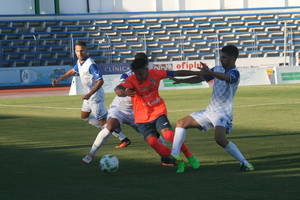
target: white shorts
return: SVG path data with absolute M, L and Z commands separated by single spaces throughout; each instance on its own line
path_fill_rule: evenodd
M 226 133 L 230 133 L 232 130 L 232 118 L 230 117 L 226 117 L 226 116 L 215 113 L 212 113 L 205 110 L 201 110 L 191 113 L 190 115 L 205 131 L 213 127 L 220 126 L 225 127 L 226 129 Z
M 86 112 L 90 112 L 94 115 L 97 120 L 101 120 L 106 119 L 107 115 L 107 110 L 105 106 L 104 105 L 104 101 L 98 101 L 88 100 L 84 99 L 82 105 L 81 111 Z
M 134 117 L 133 112 L 125 112 L 121 110 L 118 108 L 113 108 L 109 109 L 107 118 L 113 118 L 118 119 L 118 120 L 120 124 L 121 125 L 125 123 L 126 124 L 136 129 L 136 126 L 134 122 Z

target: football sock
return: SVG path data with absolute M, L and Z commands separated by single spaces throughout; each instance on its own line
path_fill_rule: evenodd
M 149 136 L 151 137 L 147 137 L 146 140 L 147 144 L 153 148 L 160 156 L 169 156 L 171 152 L 171 151 L 168 147 L 164 145 L 159 142 L 157 137 L 153 136 Z
M 98 120 L 93 116 L 89 116 L 88 118 L 82 119 L 82 120 L 86 121 L 91 125 L 97 128 L 103 128 L 103 126 L 101 126 Z
M 101 130 L 98 134 L 95 140 L 94 141 L 94 142 L 89 153 L 94 155 L 97 151 L 99 149 L 109 136 L 110 135 L 110 131 L 106 128 L 105 128 Z
M 121 130 L 120 132 L 113 131 L 112 134 L 113 135 L 119 139 L 121 141 L 125 139 L 126 137 Z
M 226 153 L 227 152 L 233 157 L 241 163 L 239 164 L 243 164 L 247 165 L 248 163 L 248 162 L 242 154 L 238 148 L 233 142 L 229 141 L 229 142 L 224 149 L 225 149 Z
M 174 132 L 171 130 L 167 130 L 163 132 L 162 133 L 163 137 L 168 141 L 172 143 L 174 139 Z M 187 146 L 183 143 L 182 142 L 181 150 L 186 157 L 188 157 L 192 156 L 192 154 L 189 150 Z
M 171 154 L 174 155 L 179 155 L 180 153 L 180 148 L 181 148 L 183 143 L 185 139 L 185 137 L 186 133 L 185 135 L 186 130 L 185 129 L 180 127 L 176 127 L 175 130 L 175 134 L 172 146 L 172 150 Z

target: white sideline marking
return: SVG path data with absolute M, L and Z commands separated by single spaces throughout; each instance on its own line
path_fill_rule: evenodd
M 76 108 L 60 107 L 42 106 L 24 105 L 16 105 L 0 104 L 0 107 L 8 107 L 23 108 L 27 108 L 44 109 L 52 109 L 69 110 L 78 110 L 81 108 Z M 284 102 L 278 103 L 280 102 L 276 102 L 272 103 L 257 104 L 243 105 L 237 105 L 233 107 L 240 108 L 255 107 L 264 106 L 281 105 L 287 105 L 296 104 L 300 104 L 300 102 Z M 171 110 L 167 112 L 178 112 L 193 111 L 197 111 L 197 109 L 183 109 L 179 110 Z M 204 106 L 203 110 L 205 108 Z
M 74 108 L 60 107 L 56 107 L 44 106 L 40 106 L 24 105 L 14 105 L 0 104 L 0 107 L 8 107 L 23 108 L 30 108 L 45 109 L 55 109 L 70 110 L 77 110 L 81 108 Z

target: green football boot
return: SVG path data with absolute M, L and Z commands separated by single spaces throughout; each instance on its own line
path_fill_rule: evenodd
M 242 164 L 240 168 L 241 171 L 245 172 L 254 171 L 255 170 L 254 166 L 250 163 L 246 164 Z
M 193 169 L 198 169 L 200 166 L 200 162 L 197 158 L 193 156 L 189 156 L 188 158 L 187 156 L 188 162 L 191 166 Z

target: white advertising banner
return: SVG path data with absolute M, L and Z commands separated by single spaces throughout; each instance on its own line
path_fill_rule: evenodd
M 199 59 L 198 61 L 181 61 L 159 62 L 153 62 L 149 64 L 149 68 L 159 69 L 170 70 L 197 70 L 199 69 L 197 68 L 201 66 Z M 161 81 L 160 86 L 160 90 L 181 89 L 203 88 L 206 88 L 210 86 L 205 82 L 194 84 L 178 84 L 174 85 L 172 80 L 166 79 L 165 79 Z M 108 75 L 103 75 L 104 83 L 103 87 L 105 92 L 109 93 L 110 92 L 114 92 L 114 88 L 119 84 L 119 79 L 121 74 L 106 74 Z M 73 79 L 69 95 L 76 95 L 83 94 L 84 91 L 79 88 L 82 88 L 80 79 L 78 78 L 73 78 Z M 109 71 L 107 65 L 105 71 Z M 212 66 L 211 63 L 206 63 L 208 64 Z
M 241 67 L 243 68 L 238 68 L 238 69 L 240 73 L 240 85 L 267 85 L 271 84 L 270 80 L 268 76 L 267 71 L 265 68 L 253 68 Z
M 278 84 L 285 84 L 300 83 L 300 67 L 276 67 L 274 68 L 275 74 L 275 83 Z
M 240 85 L 267 85 L 271 84 L 270 80 L 268 76 L 266 68 L 259 68 L 243 67 L 239 68 L 240 74 Z M 197 61 L 181 61 L 159 62 L 154 62 L 149 64 L 149 68 L 169 70 L 200 70 L 198 69 L 201 65 L 199 60 Z M 194 84 L 178 84 L 174 85 L 172 80 L 166 79 L 161 81 L 160 88 L 161 90 L 180 89 L 206 88 L 210 86 L 205 82 Z M 103 75 L 104 83 L 103 87 L 105 92 L 113 92 L 116 85 L 120 84 L 119 83 L 120 74 L 106 74 L 108 75 Z M 73 79 L 71 88 L 70 95 L 82 94 L 83 91 L 81 90 L 82 86 L 77 85 L 81 84 L 80 79 L 76 78 L 76 80 Z M 209 61 L 211 62 L 206 62 L 210 67 L 214 66 L 214 61 Z M 76 86 L 72 84 L 76 84 Z

